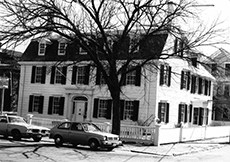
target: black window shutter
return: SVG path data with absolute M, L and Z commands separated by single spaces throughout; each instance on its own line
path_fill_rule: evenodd
M 187 119 L 188 115 L 187 113 L 188 113 L 187 109 L 187 105 L 185 105 L 185 110 L 184 114 L 185 112 L 184 116 L 185 118 L 184 122 L 187 123 Z
M 60 100 L 59 114 L 59 115 L 63 115 L 64 113 L 64 107 L 65 97 L 61 97 Z
M 90 65 L 89 65 L 85 67 L 85 72 L 84 85 L 88 85 L 89 83 L 90 67 Z
M 94 105 L 93 114 L 93 118 L 97 118 L 98 116 L 98 105 L 99 99 L 94 99 Z
M 31 83 L 35 83 L 35 74 L 36 66 L 32 66 L 32 70 L 31 79 Z
M 189 107 L 189 122 L 192 122 L 192 104 L 190 104 Z
M 28 112 L 32 112 L 33 104 L 33 99 L 34 99 L 33 95 L 30 95 L 29 98 L 29 108 Z
M 140 101 L 136 100 L 134 102 L 134 108 L 133 106 L 134 110 L 133 108 L 133 114 L 132 119 L 133 121 L 137 121 L 138 120 L 139 106 L 139 102 Z
M 212 95 L 211 94 L 211 81 L 208 81 L 208 96 Z
M 171 66 L 169 66 L 169 67 L 168 71 L 169 69 L 168 82 L 168 86 L 172 85 L 171 84 Z
M 180 123 L 182 121 L 181 116 L 181 112 L 182 106 L 183 105 L 179 104 L 178 117 L 178 123 Z
M 135 86 L 140 86 L 141 84 L 141 68 L 142 67 L 138 66 L 136 68 L 136 75 Z
M 124 100 L 120 100 L 120 119 L 123 120 L 124 118 L 124 103 L 125 101 Z
M 110 99 L 111 100 L 107 100 L 108 104 L 107 109 L 107 114 L 106 119 L 111 119 L 111 115 L 112 105 L 112 100 Z
M 183 89 L 184 76 L 184 71 L 181 71 L 181 84 L 180 89 Z
M 174 42 L 174 53 L 176 54 L 178 50 L 177 47 L 178 49 L 178 39 L 176 38 Z
M 158 103 L 158 117 L 162 123 L 163 122 L 165 121 L 162 121 L 161 116 L 161 111 L 162 103 Z
M 38 113 L 42 114 L 43 112 L 43 108 L 44 96 L 40 96 L 39 99 L 39 108 Z
M 190 72 L 187 72 L 187 87 L 186 87 L 188 91 L 190 88 Z
M 43 66 L 42 69 L 42 74 L 41 83 L 44 84 L 45 84 L 46 74 L 46 66 Z
M 97 68 L 96 75 L 96 85 L 100 85 L 101 75 L 101 70 L 100 72 L 99 68 Z
M 56 67 L 54 66 L 52 66 L 51 71 L 51 77 L 50 84 L 54 84 L 54 80 Z
M 191 88 L 190 92 L 193 93 L 194 93 L 194 86 L 195 88 L 194 81 L 194 77 L 195 76 L 191 75 Z
M 160 68 L 160 85 L 163 85 L 164 83 L 164 65 L 161 65 Z
M 169 123 L 169 103 L 167 103 L 166 106 L 166 123 Z
M 62 79 L 61 84 L 66 84 L 66 80 L 67 76 L 66 77 L 67 71 L 67 67 L 65 65 L 62 69 Z
M 73 66 L 72 75 L 72 80 L 71 84 L 76 84 L 76 78 L 77 66 Z
M 49 100 L 48 113 L 48 114 L 52 114 L 53 102 L 53 97 L 51 96 L 50 95 Z

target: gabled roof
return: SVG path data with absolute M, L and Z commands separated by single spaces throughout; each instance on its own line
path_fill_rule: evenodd
M 219 48 L 218 50 L 209 56 L 209 58 L 205 59 L 205 62 L 208 63 L 216 62 L 220 62 L 220 60 L 224 60 L 222 59 L 227 60 L 229 60 L 230 62 L 230 53 L 224 49 L 223 48 Z

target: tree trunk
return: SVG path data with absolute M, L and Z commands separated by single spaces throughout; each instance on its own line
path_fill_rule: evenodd
M 111 92 L 111 94 L 113 102 L 113 109 L 112 124 L 112 133 L 119 135 L 120 135 L 120 92 L 118 88 L 117 89 Z

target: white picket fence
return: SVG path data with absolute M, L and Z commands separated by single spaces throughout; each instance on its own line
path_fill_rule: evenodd
M 185 128 L 181 127 L 182 128 L 161 128 L 160 124 L 155 126 L 156 127 L 137 126 L 131 125 L 121 125 L 120 132 L 120 137 L 122 141 L 129 142 L 139 142 L 147 144 L 153 144 L 157 146 L 161 144 L 173 143 L 189 141 L 198 140 L 208 139 L 212 138 L 229 137 L 230 133 L 230 126 L 201 126 Z M 62 119 L 64 120 L 58 120 L 48 119 L 33 117 L 31 122 L 32 124 L 40 126 L 44 126 L 48 128 L 51 128 L 57 124 L 66 120 Z M 111 132 L 112 128 L 110 123 L 95 123 L 102 131 L 107 132 Z

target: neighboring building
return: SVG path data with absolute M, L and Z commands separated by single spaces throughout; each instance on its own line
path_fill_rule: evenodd
M 213 98 L 213 120 L 220 121 L 230 121 L 230 53 L 222 48 L 220 48 L 210 56 L 210 58 L 205 60 L 206 65 L 207 64 L 211 74 L 216 78 L 216 83 L 214 87 Z
M 21 67 L 20 88 L 19 93 L 18 114 L 22 116 L 26 116 L 26 114 L 32 114 L 36 117 L 55 119 L 66 119 L 77 121 L 85 120 L 96 122 L 111 122 L 112 113 L 111 100 L 110 94 L 98 70 L 93 65 L 85 51 L 65 40 L 61 39 L 51 39 L 36 39 L 32 40 L 23 55 L 20 63 Z M 148 68 L 139 67 L 133 72 L 127 75 L 125 84 L 122 88 L 121 101 L 121 123 L 135 125 L 150 125 L 152 121 L 146 123 L 150 118 L 154 119 L 159 118 L 162 123 L 165 127 L 174 127 L 183 122 L 188 126 L 199 125 L 206 125 L 211 121 L 212 103 L 212 84 L 214 79 L 208 71 L 195 60 L 199 59 L 196 54 L 191 63 L 183 60 L 178 56 L 173 57 L 169 59 L 154 60 L 154 66 L 149 65 Z M 177 50 L 178 42 L 171 36 L 167 34 L 159 34 L 151 37 L 143 43 L 140 43 L 139 49 L 143 58 L 146 54 L 161 54 L 162 51 L 173 50 L 171 49 L 165 49 L 170 46 L 175 42 L 174 50 Z M 74 65 L 71 60 L 75 60 Z
M 15 112 L 17 111 L 18 95 L 19 82 L 20 72 L 20 68 L 18 62 L 22 54 L 22 53 L 15 51 L 3 49 L 1 49 L 0 56 L 0 106 L 2 111 L 11 111 Z M 4 96 L 1 95 L 5 94 L 4 95 Z M 4 86 L 5 88 L 2 87 Z M 2 102 L 3 100 L 3 104 Z M 3 109 L 2 107 L 3 105 Z

